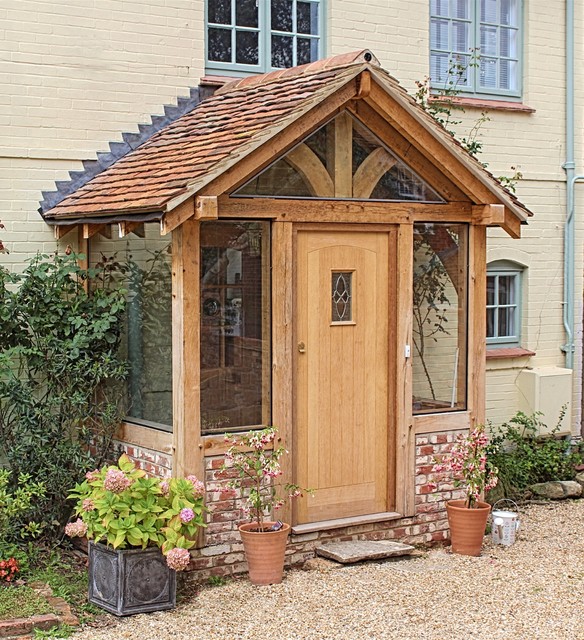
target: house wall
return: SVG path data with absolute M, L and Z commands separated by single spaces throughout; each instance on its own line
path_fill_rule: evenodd
M 0 236 L 11 253 L 0 258 L 9 268 L 21 268 L 27 258 L 38 251 L 46 252 L 77 242 L 73 232 L 57 243 L 37 212 L 42 190 L 54 190 L 54 180 L 68 180 L 68 170 L 82 170 L 81 160 L 95 158 L 98 151 L 108 151 L 108 142 L 121 140 L 121 132 L 139 131 L 136 127 L 188 92 L 204 73 L 204 2 L 187 0 L 133 2 L 104 0 L 94 5 L 81 0 L 39 3 L 32 0 L 2 1 L 0 7 L 4 38 L 0 43 L 0 218 L 6 227 Z M 481 158 L 495 175 L 513 174 L 512 165 L 524 174 L 517 186 L 517 195 L 535 214 L 517 242 L 496 229 L 489 233 L 488 259 L 510 259 L 526 265 L 522 346 L 538 354 L 529 358 L 488 361 L 487 415 L 496 424 L 508 419 L 522 403 L 515 379 L 523 367 L 564 366 L 562 314 L 562 262 L 566 188 L 562 164 L 565 160 L 564 0 L 524 3 L 524 41 L 523 103 L 536 111 L 532 113 L 512 113 L 491 108 L 479 134 L 484 147 Z M 410 91 L 428 74 L 429 16 L 428 1 L 337 0 L 328 2 L 327 56 L 368 46 L 391 73 Z M 571 412 L 573 432 L 579 432 L 581 373 L 581 294 L 576 294 L 576 353 Z M 583 171 L 581 107 L 584 103 L 584 85 L 577 86 L 577 138 L 576 173 Z M 576 211 L 576 292 L 582 292 L 582 222 Z M 583 59 L 584 6 L 576 2 L 576 61 Z M 465 132 L 480 115 L 480 110 L 468 107 L 458 130 Z M 577 186 L 577 207 L 584 206 L 581 186 Z

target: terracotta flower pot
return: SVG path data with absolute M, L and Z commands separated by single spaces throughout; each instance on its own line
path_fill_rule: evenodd
M 285 523 L 279 531 L 254 531 L 257 527 L 256 522 L 240 525 L 239 529 L 244 547 L 249 573 L 249 577 L 252 584 L 260 585 L 277 584 L 282 581 L 285 552 L 290 525 Z M 269 529 L 275 523 L 266 521 L 263 526 Z
M 481 554 L 482 547 L 486 524 L 491 507 L 489 504 L 482 502 L 476 502 L 477 508 L 468 508 L 465 506 L 466 500 L 453 500 L 447 502 L 446 506 L 451 536 L 452 551 L 461 555 L 478 556 Z

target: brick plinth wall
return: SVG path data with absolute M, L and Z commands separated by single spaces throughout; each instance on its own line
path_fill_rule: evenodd
M 430 544 L 448 541 L 449 535 L 445 506 L 447 500 L 462 497 L 462 492 L 432 473 L 434 458 L 448 451 L 455 440 L 458 431 L 420 436 L 416 439 L 415 516 L 388 521 L 356 525 L 342 528 L 296 535 L 290 535 L 286 553 L 286 566 L 298 566 L 314 556 L 316 546 L 327 541 L 352 540 L 394 540 L 411 544 Z M 229 488 L 230 473 L 221 471 L 223 457 L 211 457 L 206 459 L 205 481 L 207 492 L 208 524 L 205 534 L 206 547 L 192 551 L 191 569 L 199 571 L 202 577 L 210 575 L 230 576 L 247 570 L 243 549 L 237 527 L 244 521 L 242 496 Z M 438 483 L 436 489 L 432 482 Z
M 432 468 L 436 457 L 449 451 L 459 431 L 417 436 L 416 442 L 415 501 L 415 516 L 389 521 L 355 525 L 342 528 L 296 535 L 290 534 L 286 554 L 286 566 L 298 566 L 314 556 L 316 546 L 327 541 L 356 540 L 394 540 L 411 544 L 432 544 L 448 541 L 449 535 L 445 506 L 446 501 L 462 497 L 464 493 L 454 488 L 452 482 L 433 473 Z M 191 550 L 192 559 L 190 569 L 198 572 L 202 578 L 209 576 L 230 576 L 247 571 L 243 547 L 238 531 L 238 525 L 246 521 L 243 511 L 244 501 L 241 492 L 235 491 L 228 486 L 234 472 L 221 471 L 224 457 L 206 457 L 205 466 L 206 504 L 208 510 L 205 534 L 205 547 Z M 170 477 L 172 459 L 169 455 L 125 443 L 117 443 L 125 453 L 149 474 L 161 477 Z
M 163 478 L 170 477 L 172 472 L 172 456 L 168 454 L 141 447 L 134 444 L 130 444 L 118 441 L 114 441 L 114 445 L 117 451 L 124 453 L 135 463 L 138 468 L 142 469 L 152 476 Z

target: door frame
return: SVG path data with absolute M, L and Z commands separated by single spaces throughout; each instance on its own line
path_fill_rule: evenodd
M 399 329 L 399 307 L 403 305 L 404 294 L 400 289 L 399 264 L 406 256 L 400 254 L 399 247 L 400 225 L 376 224 L 297 223 L 292 225 L 292 245 L 291 250 L 292 266 L 292 309 L 291 354 L 292 392 L 291 396 L 292 432 L 292 462 L 290 471 L 293 482 L 296 482 L 298 462 L 298 430 L 296 408 L 298 381 L 298 312 L 297 308 L 298 294 L 298 233 L 305 231 L 323 232 L 368 233 L 376 232 L 388 235 L 388 291 L 389 301 L 387 371 L 388 386 L 387 405 L 387 498 L 386 513 L 396 515 L 399 507 L 397 468 L 400 456 L 398 450 L 398 431 L 401 412 L 396 403 L 398 396 L 399 383 L 398 342 L 402 333 Z M 297 508 L 293 503 L 291 516 L 293 526 L 298 523 Z M 410 262 L 411 243 L 407 255 Z M 410 416 L 411 414 L 411 393 L 410 395 Z M 411 292 L 411 284 L 406 288 Z M 411 295 L 409 306 L 411 310 Z

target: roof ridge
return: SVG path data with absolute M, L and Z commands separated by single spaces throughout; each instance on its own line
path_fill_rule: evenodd
M 56 191 L 42 191 L 43 200 L 39 202 L 40 206 L 38 210 L 42 215 L 54 207 L 120 159 L 146 142 L 161 130 L 195 108 L 199 103 L 213 93 L 200 87 L 189 88 L 189 96 L 177 96 L 177 103 L 163 106 L 164 113 L 151 115 L 151 123 L 138 123 L 139 132 L 122 132 L 122 141 L 109 141 L 109 152 L 96 152 L 97 158 L 90 160 L 82 160 L 83 170 L 75 170 L 69 171 L 69 180 L 55 181 Z
M 287 79 L 295 77 L 305 76 L 329 70 L 360 64 L 367 63 L 377 67 L 381 66 L 379 61 L 373 53 L 368 49 L 364 49 L 337 55 L 322 59 L 296 67 L 275 70 L 263 74 L 234 79 L 226 83 L 215 91 L 214 95 L 221 95 L 244 87 L 247 88 L 254 86 L 264 85 L 279 79 L 283 78 Z

